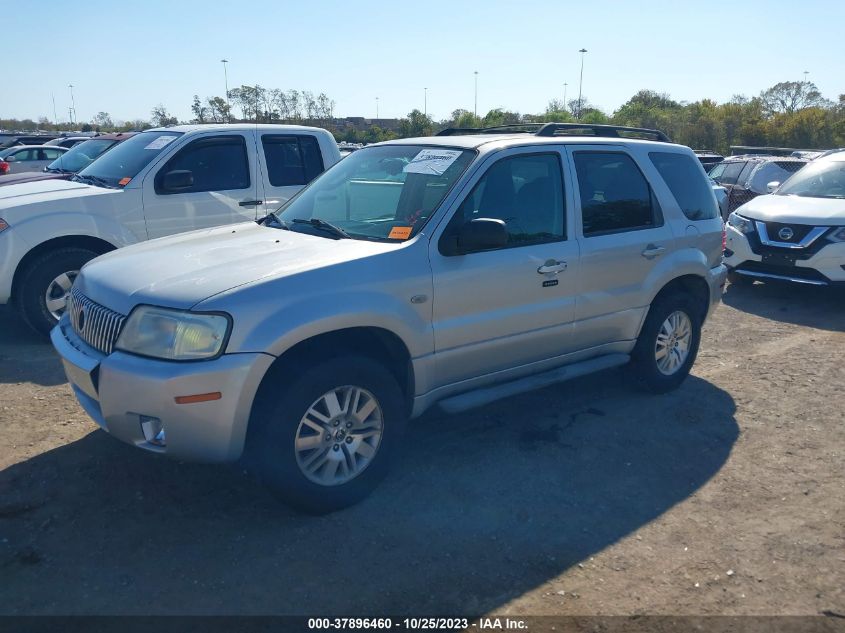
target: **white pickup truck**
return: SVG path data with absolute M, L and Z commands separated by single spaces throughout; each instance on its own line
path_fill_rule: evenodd
M 137 134 L 93 162 L 70 181 L 52 180 L 11 185 L 0 189 L 0 304 L 15 303 L 27 324 L 46 335 L 65 310 L 68 293 L 80 267 L 96 256 L 123 246 L 176 233 L 256 219 L 284 203 L 310 181 L 341 158 L 333 135 L 320 128 L 285 125 L 232 124 L 228 125 L 189 125 L 155 129 Z

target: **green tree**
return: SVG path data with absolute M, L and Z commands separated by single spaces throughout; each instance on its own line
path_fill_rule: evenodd
M 408 116 L 400 121 L 400 137 L 411 137 L 430 136 L 433 132 L 434 124 L 432 119 L 417 109 L 413 109 Z
M 194 121 L 201 124 L 206 123 L 208 114 L 208 110 L 207 108 L 200 99 L 198 95 L 194 94 L 193 101 L 191 108 L 195 118 Z
M 178 119 L 170 115 L 166 108 L 162 104 L 158 104 L 151 112 L 151 122 L 154 127 L 163 127 L 171 125 L 175 125 L 178 123 Z
M 760 96 L 765 113 L 770 116 L 781 113 L 793 113 L 801 109 L 809 107 L 822 107 L 827 105 L 825 100 L 814 83 L 807 81 L 787 81 L 781 82 L 762 92 Z

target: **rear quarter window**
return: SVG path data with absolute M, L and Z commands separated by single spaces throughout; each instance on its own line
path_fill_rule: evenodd
M 650 152 L 649 157 L 670 190 L 681 210 L 688 219 L 693 221 L 713 219 L 719 216 L 719 209 L 709 181 L 702 173 L 695 159 L 685 154 L 665 152 Z

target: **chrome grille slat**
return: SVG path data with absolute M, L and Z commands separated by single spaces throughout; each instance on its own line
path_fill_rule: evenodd
M 71 292 L 68 308 L 70 323 L 75 333 L 84 341 L 98 350 L 106 354 L 111 353 L 126 317 L 103 306 L 89 299 L 80 291 L 74 288 Z M 82 326 L 80 328 L 80 317 L 83 313 Z

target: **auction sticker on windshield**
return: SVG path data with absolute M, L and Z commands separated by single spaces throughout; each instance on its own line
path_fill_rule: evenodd
M 176 136 L 164 135 L 158 137 L 145 146 L 144 149 L 151 150 L 157 150 L 162 148 L 177 138 Z
M 432 149 L 423 149 L 413 160 L 404 167 L 403 171 L 406 173 L 414 173 L 441 176 L 448 168 L 462 153 L 460 150 Z

